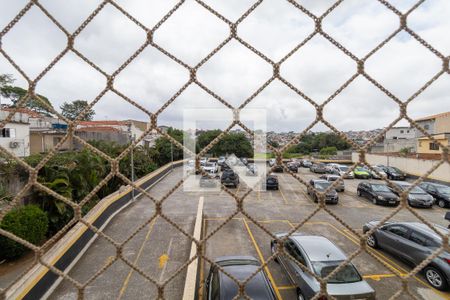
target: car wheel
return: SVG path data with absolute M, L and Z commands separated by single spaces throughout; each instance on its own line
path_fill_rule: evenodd
M 305 298 L 302 293 L 300 289 L 297 289 L 297 299 L 300 300 L 305 300 Z
M 434 267 L 429 267 L 425 268 L 424 273 L 425 273 L 425 277 L 428 283 L 433 287 L 439 290 L 446 290 L 448 285 L 445 278 L 442 274 L 441 271 Z
M 357 194 L 360 198 L 362 196 L 361 193 L 361 191 L 359 190 L 357 190 Z
M 374 205 L 378 205 L 378 201 L 376 197 L 372 197 L 372 201 Z
M 367 245 L 373 248 L 377 248 L 378 246 L 376 238 L 372 233 L 369 237 L 368 235 L 367 242 L 366 240 Z
M 445 208 L 446 206 L 446 205 L 445 201 L 441 199 L 441 200 L 438 201 L 438 206 L 442 208 Z

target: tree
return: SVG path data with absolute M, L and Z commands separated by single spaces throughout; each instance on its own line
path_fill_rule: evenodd
M 331 147 L 325 147 L 320 150 L 320 155 L 336 155 L 337 153 L 337 148 L 333 146 L 329 146 Z
M 29 97 L 25 104 L 26 105 L 20 105 L 32 110 L 45 115 L 51 115 L 52 113 L 53 107 L 50 102 L 48 98 L 42 95 L 38 94 L 37 93 L 37 97 Z M 19 102 L 27 95 L 28 91 L 20 87 L 14 86 L 9 85 L 11 79 L 9 79 L 9 84 L 7 78 L 5 82 L 0 88 L 0 92 L 2 96 L 8 99 L 13 103 L 12 106 L 14 107 L 18 106 L 18 102 Z
M 172 151 L 173 153 L 173 159 L 174 161 L 178 160 L 183 159 L 184 149 L 180 149 L 176 144 L 170 145 L 173 143 L 169 139 L 165 137 L 160 137 L 155 142 L 155 148 L 158 154 L 157 163 L 160 165 L 162 165 L 170 162 L 172 158 Z M 183 144 L 185 136 L 184 132 L 182 130 L 171 128 L 169 128 L 166 133 L 180 143 Z
M 210 144 L 214 139 L 222 133 L 222 131 L 218 129 L 214 130 L 211 130 L 205 131 L 198 135 L 196 141 L 197 139 L 196 148 L 196 153 L 198 153 L 204 148 Z M 219 156 L 221 151 L 219 151 L 218 146 L 216 143 L 209 151 L 213 156 Z
M 83 100 L 76 100 L 71 103 L 66 102 L 65 101 L 61 107 L 60 107 L 62 111 L 62 115 L 68 119 L 71 120 L 75 120 L 81 112 L 83 112 L 88 106 L 89 105 L 87 101 Z M 84 115 L 81 119 L 83 121 L 88 121 L 92 120 L 94 115 L 95 115 L 95 111 L 93 109 L 89 109 Z

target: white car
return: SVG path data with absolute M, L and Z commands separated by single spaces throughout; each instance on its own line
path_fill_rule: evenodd
M 340 165 L 334 168 L 335 172 L 336 175 L 343 176 L 343 178 L 348 179 L 354 179 L 354 175 L 353 171 L 349 172 L 348 173 L 349 168 L 348 166 Z
M 195 169 L 195 164 L 194 160 L 189 160 L 187 164 L 185 166 L 185 170 L 187 174 L 193 174 Z
M 206 162 L 202 167 L 202 168 L 205 172 L 212 173 L 218 173 L 218 165 L 214 162 Z

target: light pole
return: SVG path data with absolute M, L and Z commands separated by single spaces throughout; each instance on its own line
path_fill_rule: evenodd
M 130 154 L 130 160 L 131 176 L 131 180 L 134 184 L 135 179 L 134 160 L 134 149 L 132 146 Z M 134 142 L 134 137 L 131 130 L 131 122 L 128 126 L 128 130 L 131 146 Z M 131 194 L 132 198 L 132 201 L 135 201 L 135 191 L 133 185 L 132 188 Z

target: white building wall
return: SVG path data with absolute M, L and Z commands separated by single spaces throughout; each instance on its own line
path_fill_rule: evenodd
M 29 124 L 21 123 L 7 123 L 4 128 L 13 129 L 15 132 L 15 137 L 8 137 L 8 138 L 0 136 L 0 146 L 19 157 L 25 157 L 30 155 L 30 133 Z M 18 142 L 18 147 L 14 148 L 11 148 L 11 142 Z
M 378 164 L 387 165 L 391 166 L 396 167 L 408 174 L 416 176 L 420 176 L 424 174 L 430 170 L 434 166 L 439 163 L 439 161 L 433 160 L 427 160 L 411 158 L 399 157 L 388 156 L 384 155 L 370 154 L 366 154 L 366 159 L 369 164 L 373 165 Z M 444 163 L 435 170 L 428 178 L 446 182 L 450 182 L 450 164 Z M 352 162 L 359 162 L 359 153 L 352 153 Z

